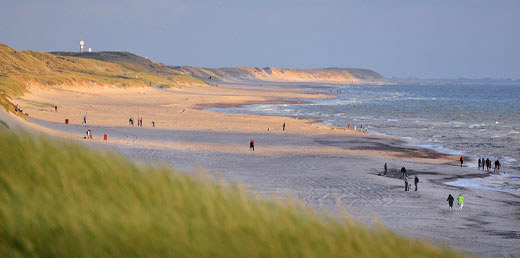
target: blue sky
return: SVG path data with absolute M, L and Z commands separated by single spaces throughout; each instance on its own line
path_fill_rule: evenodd
M 308 68 L 331 67 L 355 67 L 372 69 L 386 76 L 434 78 L 485 77 L 520 79 L 520 0 L 483 1 L 479 0 L 345 0 L 341 1 L 279 0 L 248 1 L 244 0 L 194 0 L 190 1 L 172 0 L 83 1 L 67 0 L 1 0 L 0 19 L 0 42 L 21 50 L 30 49 L 41 51 L 78 51 L 80 39 L 95 51 L 110 50 L 129 51 L 166 64 L 212 67 L 241 66 Z

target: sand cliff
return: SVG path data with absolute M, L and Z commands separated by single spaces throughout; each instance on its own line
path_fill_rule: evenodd
M 276 68 L 268 67 L 263 68 L 249 67 L 236 67 L 214 68 L 201 68 L 185 66 L 173 66 L 172 69 L 184 72 L 189 75 L 200 79 L 207 80 L 211 77 L 212 80 L 227 81 L 242 81 L 247 80 L 279 82 L 324 82 L 335 83 L 358 84 L 390 83 L 391 81 L 374 71 L 366 69 L 348 68 L 329 68 L 307 69 Z

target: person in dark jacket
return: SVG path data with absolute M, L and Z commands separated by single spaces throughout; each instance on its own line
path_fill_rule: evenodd
M 494 171 L 495 173 L 499 173 L 500 165 L 500 163 L 498 159 L 494 162 Z
M 402 179 L 405 175 L 406 174 L 406 170 L 404 166 L 401 168 L 401 177 Z
M 452 211 L 453 204 L 454 200 L 454 198 L 450 193 L 447 199 L 447 200 L 449 204 L 450 211 Z
M 415 191 L 419 190 L 418 189 L 417 186 L 419 182 L 419 177 L 418 179 L 417 175 L 415 175 L 414 182 L 415 187 Z
M 386 176 L 387 172 L 387 163 L 385 163 L 384 166 L 384 176 Z

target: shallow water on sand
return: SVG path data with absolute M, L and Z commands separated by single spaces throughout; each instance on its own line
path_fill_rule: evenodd
M 368 129 L 369 133 L 381 134 L 403 138 L 413 145 L 429 148 L 440 152 L 466 156 L 468 166 L 477 168 L 477 157 L 489 158 L 493 162 L 498 158 L 502 165 L 501 171 L 508 173 L 504 176 L 493 176 L 486 179 L 471 179 L 459 180 L 451 184 L 462 186 L 504 191 L 520 195 L 520 141 L 520 85 L 350 85 L 329 87 L 325 86 L 311 88 L 325 91 L 334 96 L 326 99 L 313 100 L 311 104 L 298 104 L 252 105 L 236 108 L 213 108 L 219 112 L 284 116 L 318 119 L 324 124 L 345 127 L 350 123 L 352 127 Z

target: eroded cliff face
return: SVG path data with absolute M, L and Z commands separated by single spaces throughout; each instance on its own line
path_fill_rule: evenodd
M 292 82 L 321 82 L 344 83 L 354 83 L 358 84 L 371 83 L 387 83 L 391 81 L 374 71 L 366 69 L 338 68 L 308 69 L 270 68 L 272 67 L 261 68 L 245 67 L 219 68 L 204 68 L 177 66 L 172 68 L 186 73 L 198 78 L 205 79 L 211 78 L 217 80 L 225 81 L 240 80 L 254 80 L 269 81 Z

